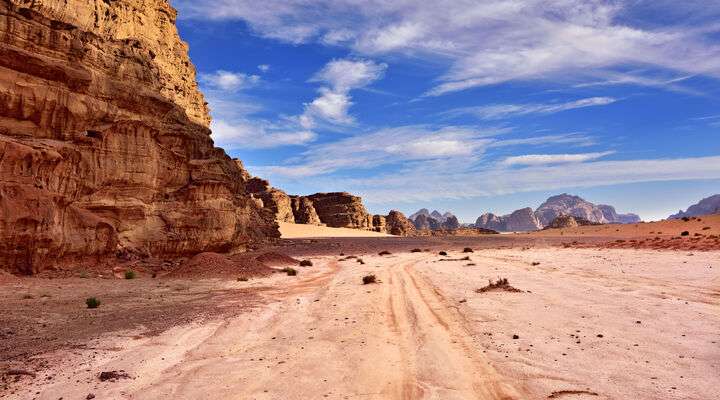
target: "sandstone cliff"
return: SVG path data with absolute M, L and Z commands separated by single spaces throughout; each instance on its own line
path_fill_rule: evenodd
M 208 108 L 196 85 L 195 72 L 174 24 L 177 12 L 164 0 L 0 0 L 0 159 L 0 268 L 27 273 L 77 260 L 158 256 L 188 255 L 204 251 L 230 251 L 279 235 L 272 215 L 245 191 L 247 173 L 221 150 L 214 147 L 210 137 Z
M 372 217 L 366 210 L 360 197 L 344 192 L 335 192 L 333 193 L 317 193 L 306 197 L 312 201 L 312 202 L 321 222 L 330 227 L 340 227 L 356 229 L 372 230 L 373 226 L 372 221 Z

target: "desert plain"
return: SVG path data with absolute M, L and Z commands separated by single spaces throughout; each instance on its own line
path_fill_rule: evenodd
M 53 271 L 30 278 L 3 275 L 0 294 L 0 368 L 3 372 L 0 393 L 2 399 L 481 399 L 714 399 L 720 382 L 720 216 L 684 221 L 583 227 L 532 233 L 467 237 L 381 237 L 372 233 L 353 237 L 328 237 L 332 230 L 310 226 L 281 228 L 292 235 L 272 247 L 238 255 L 203 254 L 178 265 L 135 265 L 136 279 L 124 279 L 122 271 Z M 85 299 L 94 295 L 103 303 L 97 309 L 87 309 Z M 313 266 L 298 266 L 296 260 L 310 260 Z M 364 284 L 363 277 L 374 275 L 375 283 Z M 293 276 L 281 270 L 290 267 L 298 272 Z M 193 263 L 204 263 L 199 275 Z

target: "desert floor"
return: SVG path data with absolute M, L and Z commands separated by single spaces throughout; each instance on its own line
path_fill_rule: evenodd
M 312 260 L 313 267 L 298 267 L 297 277 L 278 273 L 243 281 L 215 278 L 141 278 L 137 279 L 27 278 L 6 280 L 0 292 L 2 346 L 0 350 L 0 398 L 7 399 L 98 399 L 451 399 L 712 399 L 720 384 L 720 253 L 639 249 L 563 248 L 546 241 L 494 238 L 391 238 L 304 240 L 284 242 L 276 250 Z M 508 278 L 510 287 L 475 292 L 497 278 Z M 84 308 L 84 298 L 95 294 L 105 302 L 95 311 Z M 100 372 L 117 371 L 116 378 L 100 381 Z M 363 276 L 375 274 L 378 283 L 362 285 Z M 426 251 L 410 252 L 408 246 L 425 244 Z M 463 247 L 474 242 L 474 253 L 462 253 Z M 391 255 L 378 256 L 379 250 L 391 249 Z

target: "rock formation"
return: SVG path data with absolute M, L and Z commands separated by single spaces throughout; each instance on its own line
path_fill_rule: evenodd
M 374 215 L 373 218 L 372 223 L 373 227 L 373 231 L 377 232 L 384 233 L 388 231 L 387 224 L 387 217 L 380 215 Z
M 714 214 L 720 214 L 720 193 L 703 199 L 697 203 L 691 206 L 685 211 L 680 210 L 677 214 L 669 216 L 668 219 L 679 219 L 683 218 Z
M 271 187 L 268 181 L 256 177 L 248 180 L 246 185 L 247 191 L 262 201 L 262 206 L 270 211 L 274 215 L 277 222 L 286 222 L 295 223 L 295 218 L 290 197 L 284 191 Z
M 450 230 L 454 230 L 460 228 L 460 224 L 458 220 L 454 215 L 450 214 L 449 216 L 445 218 L 441 225 L 442 229 Z
M 414 225 L 417 230 L 436 230 L 441 229 L 441 224 L 435 219 L 424 214 L 419 214 L 413 222 Z
M 313 225 L 322 225 L 322 224 L 312 202 L 309 198 L 300 196 L 293 196 L 291 199 L 291 205 L 295 223 Z
M 606 205 L 596 205 L 576 196 L 562 194 L 549 198 L 533 212 L 528 208 L 516 211 L 510 215 L 499 216 L 489 213 L 484 214 L 476 220 L 475 227 L 501 231 L 520 231 L 541 229 L 552 224 L 556 218 L 564 216 L 572 216 L 580 220 L 585 220 L 591 223 L 633 223 L 640 222 L 640 218 L 635 214 L 618 214 L 614 207 Z M 528 210 L 535 215 L 529 216 Z
M 221 150 L 214 147 L 210 137 L 208 108 L 196 85 L 195 72 L 175 26 L 176 11 L 164 0 L 0 0 L 0 222 L 0 267 L 16 272 L 33 273 L 50 266 L 74 264 L 77 260 L 136 257 L 189 255 L 201 252 L 238 249 L 279 234 L 272 214 L 263 208 L 246 192 L 247 173 Z
M 414 224 L 402 213 L 398 211 L 392 210 L 386 218 L 387 232 L 393 235 L 402 236 L 411 236 L 415 235 L 416 231 Z
M 569 215 L 561 215 L 553 220 L 549 225 L 543 229 L 553 229 L 568 228 L 572 228 L 580 226 L 597 225 L 602 225 L 596 222 L 592 222 L 582 218 Z
M 307 196 L 312 202 L 321 222 L 330 227 L 338 227 L 358 229 L 373 230 L 372 217 L 366 210 L 360 197 L 344 192 L 336 192 L 334 193 L 319 193 Z

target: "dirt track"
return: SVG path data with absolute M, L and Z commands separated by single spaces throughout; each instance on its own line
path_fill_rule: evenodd
M 107 335 L 89 344 L 88 349 L 71 349 L 43 355 L 51 367 L 33 379 L 23 377 L 24 388 L 5 397 L 11 399 L 82 399 L 92 392 L 98 399 L 337 399 L 620 399 L 631 390 L 636 399 L 705 399 L 720 382 L 717 345 L 720 322 L 718 315 L 717 271 L 710 267 L 717 253 L 696 254 L 624 250 L 486 250 L 471 254 L 472 261 L 441 262 L 436 252 L 362 256 L 366 264 L 333 256 L 317 257 L 313 268 L 301 269 L 297 277 L 275 275 L 247 283 L 232 282 L 260 298 L 251 310 L 228 318 L 178 326 L 154 337 L 138 336 L 135 332 Z M 473 292 L 495 276 L 505 276 L 525 292 Z M 125 371 L 130 378 L 99 382 L 100 371 Z M 379 283 L 364 286 L 360 279 L 373 272 Z M 465 255 L 454 252 L 450 259 Z

